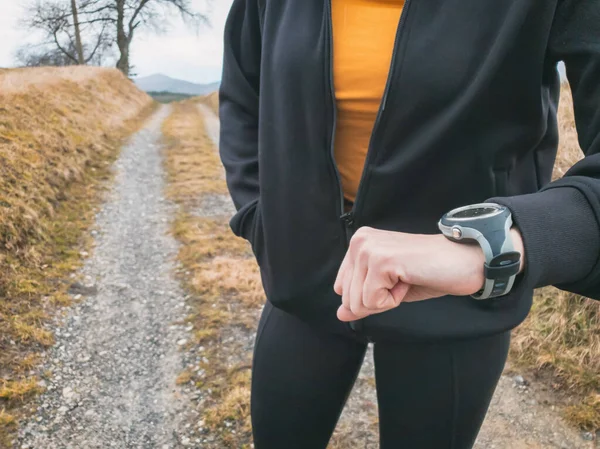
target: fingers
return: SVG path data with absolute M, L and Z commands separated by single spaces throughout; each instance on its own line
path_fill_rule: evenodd
M 363 303 L 363 288 L 367 274 L 368 266 L 368 257 L 364 254 L 359 254 L 354 264 L 354 268 L 351 279 L 349 283 L 349 290 L 344 290 L 344 296 L 347 296 L 347 300 L 343 301 L 344 305 L 348 305 L 353 314 L 357 316 L 367 316 L 370 312 Z
M 389 276 L 384 276 L 378 269 L 368 269 L 363 286 L 363 290 L 362 294 L 363 298 L 363 303 L 366 308 L 370 310 L 382 310 L 390 307 L 389 303 L 392 301 L 389 290 L 394 287 L 397 281 L 392 280 Z
M 349 310 L 351 310 L 351 303 L 349 294 L 352 282 L 353 274 L 353 269 L 354 267 L 353 264 L 346 267 L 344 277 L 342 291 L 342 305 Z
M 348 322 L 355 321 L 361 318 L 362 317 L 358 317 L 352 313 L 352 311 L 347 308 L 343 305 L 341 305 L 338 310 L 337 312 L 337 316 L 340 321 L 344 322 Z
M 383 279 L 376 267 L 370 268 L 368 255 L 364 254 L 358 256 L 353 265 L 353 270 L 346 269 L 343 284 L 342 306 L 338 312 L 338 318 L 343 321 L 350 321 L 366 317 L 375 313 L 380 313 L 395 307 L 399 304 L 390 293 L 389 289 L 395 285 L 393 281 L 389 279 Z
M 391 292 L 398 282 L 398 276 L 395 270 L 391 269 L 389 243 L 386 239 L 382 240 L 380 234 L 368 228 L 362 228 L 353 236 L 350 246 L 338 271 L 334 285 L 334 291 L 342 297 L 342 306 L 338 311 L 338 318 L 343 321 L 350 321 L 359 319 L 375 313 L 380 313 L 398 306 L 408 291 L 408 285 L 396 289 L 395 294 Z
M 395 307 L 405 300 L 411 288 L 411 286 L 405 282 L 399 281 L 393 288 L 389 290 L 390 297 L 395 305 Z
M 344 280 L 347 270 L 348 271 L 351 264 L 351 258 L 349 252 L 347 252 L 338 271 L 338 273 L 334 285 L 334 290 L 338 295 L 342 296 L 343 292 Z

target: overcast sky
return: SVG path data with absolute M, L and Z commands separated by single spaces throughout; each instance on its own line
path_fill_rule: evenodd
M 184 26 L 179 19 L 174 20 L 171 27 L 163 34 L 159 35 L 144 33 L 135 37 L 132 49 L 132 63 L 135 73 L 141 76 L 159 73 L 194 82 L 205 83 L 220 79 L 223 46 L 222 41 L 223 28 L 232 0 L 212 0 L 210 11 L 211 27 L 201 29 L 198 33 Z M 14 57 L 15 51 L 26 36 L 24 30 L 19 29 L 19 20 L 23 14 L 23 4 L 28 3 L 24 0 L 0 0 L 0 67 L 10 67 L 16 64 Z M 191 0 L 197 10 L 206 11 L 205 0 Z

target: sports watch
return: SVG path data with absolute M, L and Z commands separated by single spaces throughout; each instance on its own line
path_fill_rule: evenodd
M 476 299 L 482 300 L 504 296 L 511 291 L 516 276 L 520 271 L 521 254 L 515 250 L 510 231 L 512 224 L 512 217 L 510 211 L 507 207 L 494 203 L 481 203 L 458 208 L 447 213 L 440 219 L 438 226 L 445 237 L 454 242 L 463 243 L 476 241 L 482 249 L 485 257 L 484 270 L 485 282 L 481 290 L 471 296 Z

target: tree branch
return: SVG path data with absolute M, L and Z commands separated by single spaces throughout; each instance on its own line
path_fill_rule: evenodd
M 80 21 L 80 24 L 91 24 L 104 22 L 115 23 L 116 19 L 109 17 L 99 17 L 101 18 L 97 18 L 84 21 Z
M 100 34 L 99 34 L 95 48 L 93 50 L 90 55 L 86 60 L 86 64 L 90 62 L 93 59 L 104 40 L 104 34 L 103 36 L 104 28 Z
M 187 17 L 196 21 L 207 21 L 207 17 L 200 13 L 194 12 L 194 11 L 186 0 L 157 0 L 157 2 L 176 8 L 183 18 Z
M 55 44 L 60 51 L 67 57 L 75 62 L 77 62 L 77 59 L 72 56 L 68 51 L 63 48 L 59 41 L 55 32 L 53 35 Z
M 135 10 L 129 22 L 129 30 L 131 34 L 137 26 L 137 25 L 138 24 L 134 25 L 138 16 L 143 9 L 149 2 L 151 0 L 141 0 L 138 6 Z
M 105 11 L 110 10 L 116 10 L 115 6 L 111 4 L 107 4 L 96 9 L 90 10 L 82 6 L 81 13 L 79 14 L 85 15 L 89 15 L 94 16 Z

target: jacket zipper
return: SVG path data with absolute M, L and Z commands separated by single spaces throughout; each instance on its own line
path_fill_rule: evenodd
M 364 195 L 365 185 L 367 180 L 368 166 L 374 152 L 373 145 L 373 138 L 376 133 L 382 114 L 385 109 L 396 62 L 398 45 L 405 21 L 408 9 L 412 0 L 406 0 L 402 10 L 397 29 L 394 44 L 390 67 L 383 96 L 373 128 L 366 157 L 364 166 L 355 200 L 351 210 L 346 212 L 344 206 L 344 197 L 340 174 L 335 161 L 335 137 L 337 121 L 337 113 L 334 82 L 333 41 L 332 0 L 326 0 L 326 11 L 329 30 L 328 36 L 329 52 L 329 79 L 330 97 L 332 102 L 333 118 L 333 125 L 330 142 L 330 158 L 338 185 L 340 204 L 340 219 L 343 226 L 346 239 L 345 250 L 347 250 L 350 240 L 355 230 L 355 218 L 357 214 L 357 208 L 358 200 Z M 362 327 L 360 322 L 354 322 L 350 324 L 352 330 L 359 331 Z M 370 342 L 370 337 L 366 337 Z
M 330 66 L 329 69 L 329 87 L 333 116 L 333 120 L 330 144 L 330 159 L 338 185 L 340 208 L 340 218 L 346 238 L 346 242 L 345 249 L 347 249 L 348 244 L 352 236 L 353 228 L 353 219 L 351 213 L 346 213 L 344 206 L 344 199 L 343 188 L 340 174 L 335 161 L 335 137 L 337 122 L 337 115 L 333 71 L 333 41 L 332 37 L 333 33 L 331 2 L 332 0 L 326 0 L 327 18 L 329 29 L 328 37 Z
M 369 165 L 376 151 L 374 145 L 374 138 L 377 134 L 381 119 L 386 107 L 392 80 L 394 76 L 399 43 L 405 24 L 409 8 L 412 0 L 405 0 L 404 6 L 400 16 L 399 22 L 396 33 L 391 61 L 385 88 L 370 138 L 369 145 L 355 200 L 352 208 L 350 212 L 350 220 L 354 226 L 355 216 L 359 216 L 360 208 L 362 205 L 362 199 L 366 190 L 368 178 L 370 173 Z
M 328 34 L 329 54 L 329 87 L 333 118 L 332 128 L 330 142 L 330 161 L 338 184 L 340 216 L 339 216 L 345 237 L 344 247 L 344 251 L 347 251 L 354 228 L 353 214 L 351 212 L 345 213 L 343 188 L 340 174 L 335 161 L 335 137 L 337 122 L 337 114 L 333 70 L 333 30 L 331 4 L 331 0 L 326 0 L 326 19 L 328 23 L 329 30 Z M 358 331 L 357 326 L 349 322 L 348 327 L 350 331 Z

